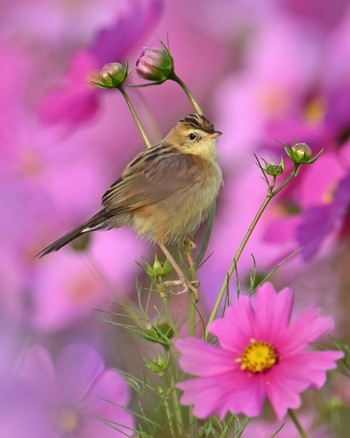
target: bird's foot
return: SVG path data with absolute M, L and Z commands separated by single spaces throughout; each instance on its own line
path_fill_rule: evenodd
M 172 280 L 163 282 L 163 285 L 167 287 L 172 286 L 177 286 L 182 285 L 183 289 L 173 294 L 176 295 L 181 295 L 183 294 L 192 292 L 193 293 L 195 297 L 195 301 L 197 302 L 199 301 L 198 290 L 199 285 L 199 281 L 190 281 L 186 279 L 180 280 Z

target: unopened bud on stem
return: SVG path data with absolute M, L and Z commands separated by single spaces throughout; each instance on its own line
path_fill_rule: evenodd
M 285 166 L 284 159 L 282 156 L 281 159 L 280 164 L 276 164 L 272 159 L 271 162 L 267 162 L 264 158 L 263 160 L 265 164 L 265 168 L 263 169 L 266 174 L 273 176 L 278 176 L 282 175 L 285 169 Z
M 323 148 L 315 157 L 311 158 L 312 154 L 312 149 L 305 143 L 297 143 L 290 147 L 285 147 L 285 150 L 289 157 L 297 164 L 311 164 L 315 162 L 321 154 L 323 152 Z
M 139 75 L 144 79 L 156 82 L 161 83 L 165 81 L 171 77 L 174 73 L 174 61 L 172 56 L 168 48 L 164 45 L 162 45 L 163 49 L 149 48 L 145 48 L 142 54 L 136 63 L 136 70 Z
M 115 62 L 109 63 L 104 65 L 98 74 L 98 75 L 93 77 L 94 80 L 89 83 L 93 84 L 102 88 L 120 88 L 123 84 L 129 74 L 128 65 L 125 65 Z

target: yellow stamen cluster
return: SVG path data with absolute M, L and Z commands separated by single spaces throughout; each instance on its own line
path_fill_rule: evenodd
M 250 344 L 245 350 L 241 358 L 236 359 L 236 363 L 237 362 L 241 363 L 241 369 L 245 371 L 249 371 L 253 373 L 258 373 L 267 371 L 278 362 L 278 354 L 274 347 L 270 344 L 265 342 L 261 342 L 251 339 Z

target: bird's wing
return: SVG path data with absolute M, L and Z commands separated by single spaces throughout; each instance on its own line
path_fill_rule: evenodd
M 131 211 L 144 206 L 161 201 L 188 190 L 197 180 L 200 169 L 200 163 L 197 157 L 192 155 L 179 153 L 176 149 L 168 147 L 162 148 L 153 147 L 137 156 L 128 166 L 121 177 L 114 183 L 104 195 L 102 199 L 102 203 L 105 208 L 122 212 Z

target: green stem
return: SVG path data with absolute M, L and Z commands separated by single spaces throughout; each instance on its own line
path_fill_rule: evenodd
M 300 165 L 301 164 L 295 164 L 294 169 L 290 176 L 282 183 L 280 187 L 273 191 L 271 187 L 269 187 L 267 196 L 258 211 L 247 231 L 235 255 L 222 286 L 209 319 L 207 325 L 205 332 L 204 338 L 207 339 L 209 334 L 207 329 L 216 317 L 220 306 L 224 296 L 227 289 L 227 284 L 235 270 L 242 253 L 264 211 L 274 196 L 278 194 L 282 189 L 286 187 L 293 178 L 297 175 Z
M 178 381 L 176 373 L 176 368 L 174 359 L 171 353 L 170 352 L 170 357 L 171 375 L 170 384 L 172 400 L 173 407 L 175 411 L 176 425 L 178 430 L 184 430 L 184 420 L 182 414 L 180 400 L 178 391 L 175 385 L 176 385 L 177 381 Z
M 299 433 L 301 438 L 308 438 L 306 433 L 298 419 L 295 412 L 293 410 L 289 409 L 288 412 L 290 417 L 294 423 Z
M 182 80 L 174 73 L 173 72 L 173 76 L 168 79 L 170 79 L 174 80 L 176 82 L 181 86 L 193 105 L 198 114 L 203 114 L 203 112 L 199 104 L 195 98 L 194 97 L 190 90 Z
M 170 432 L 172 438 L 176 438 L 177 435 L 176 434 L 173 422 L 172 414 L 167 397 L 167 395 L 166 395 L 163 400 L 166 413 L 166 414 L 168 421 Z
M 196 334 L 196 314 L 197 298 L 195 294 L 191 290 L 190 292 L 190 296 L 189 315 L 189 335 L 191 336 L 195 336 Z M 196 281 L 197 279 L 197 272 L 196 265 L 190 267 L 190 281 Z
M 168 300 L 168 294 L 162 292 L 161 296 L 163 301 L 163 306 L 165 314 L 166 319 L 171 327 L 174 333 L 174 336 L 178 338 L 179 334 L 176 324 L 173 319 L 172 315 L 169 309 Z
M 149 139 L 139 118 L 129 97 L 124 88 L 122 86 L 118 88 L 122 94 L 134 118 L 143 138 L 146 144 L 147 148 L 153 147 L 152 146 L 152 144 Z

